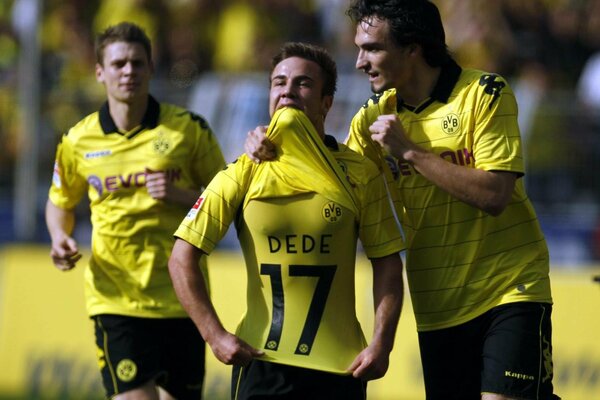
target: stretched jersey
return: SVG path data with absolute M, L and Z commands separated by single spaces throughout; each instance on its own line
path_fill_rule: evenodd
M 418 329 L 422 331 L 445 328 L 463 323 L 500 304 L 521 301 L 551 302 L 549 275 L 549 254 L 536 215 L 524 189 L 523 179 L 518 179 L 510 202 L 502 214 L 495 217 L 457 200 L 419 174 L 411 164 L 382 153 L 370 138 L 369 127 L 379 115 L 396 113 L 402 123 L 408 138 L 421 147 L 454 164 L 491 171 L 511 171 L 521 176 L 524 172 L 519 129 L 517 123 L 517 107 L 513 92 L 502 77 L 476 70 L 461 69 L 455 62 L 443 68 L 438 82 L 430 98 L 416 108 L 405 105 L 393 89 L 372 97 L 353 118 L 347 143 L 349 147 L 380 163 L 394 179 L 390 186 L 398 189 L 392 192 L 407 240 L 406 264 L 408 280 Z
M 360 238 L 368 257 L 382 257 L 401 251 L 404 246 L 389 205 L 381 176 L 374 164 L 327 136 L 327 149 L 304 114 L 295 109 L 282 109 L 275 114 L 267 134 L 277 145 L 278 157 L 274 162 L 255 164 L 244 155 L 215 177 L 174 235 L 210 254 L 231 223 L 235 223 L 245 260 L 247 275 L 247 310 L 236 332 L 246 342 L 265 351 L 263 360 L 343 374 L 366 344 L 355 310 L 355 290 L 354 281 L 357 238 Z M 338 178 L 337 189 L 323 189 L 325 181 L 335 182 Z M 299 167 L 308 175 L 303 179 L 288 179 L 299 176 Z M 310 142 L 316 147 L 309 152 L 301 147 Z M 343 188 L 346 183 L 352 194 Z
M 64 135 L 58 147 L 49 197 L 53 204 L 64 209 L 73 209 L 87 191 L 90 203 L 92 228 L 92 255 L 85 272 L 85 289 L 87 309 L 90 316 L 104 313 L 155 318 L 180 317 L 186 315 L 175 295 L 168 272 L 167 263 L 173 244 L 172 234 L 190 207 L 153 199 L 145 188 L 146 171 L 165 171 L 170 181 L 176 186 L 201 191 L 226 164 L 215 137 L 207 124 L 202 118 L 174 105 L 160 104 L 150 97 L 148 108 L 141 126 L 127 133 L 119 133 L 105 103 L 100 111 L 87 116 Z

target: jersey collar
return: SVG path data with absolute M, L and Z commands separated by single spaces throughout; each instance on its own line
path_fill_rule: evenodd
M 157 126 L 160 112 L 160 104 L 149 94 L 148 105 L 140 126 L 136 133 L 140 132 L 144 129 L 152 129 Z M 120 133 L 115 123 L 110 114 L 109 109 L 108 101 L 106 101 L 99 110 L 99 118 L 102 129 L 105 134 L 116 133 Z
M 402 99 L 397 95 L 397 112 L 401 112 L 402 108 L 406 108 L 413 112 L 418 113 L 424 109 L 435 101 L 443 103 L 447 103 L 454 87 L 457 83 L 462 70 L 462 69 L 451 57 L 448 62 L 442 67 L 438 80 L 433 90 L 430 95 L 429 99 L 417 107 L 416 108 L 406 105 Z
M 325 135 L 324 138 L 324 142 L 326 146 L 332 150 L 337 151 L 339 150 L 339 148 L 337 140 L 333 136 L 329 135 Z

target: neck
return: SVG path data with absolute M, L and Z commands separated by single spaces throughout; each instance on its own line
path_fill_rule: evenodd
M 110 98 L 108 99 L 110 114 L 118 129 L 122 131 L 128 131 L 140 125 L 146 112 L 148 104 L 148 98 L 146 95 L 144 98 L 130 103 L 120 101 Z
M 430 96 L 438 81 L 441 71 L 441 67 L 431 67 L 427 65 L 422 65 L 413 75 L 412 79 L 404 86 L 396 88 L 399 95 L 406 103 L 413 106 L 417 106 L 430 97 Z

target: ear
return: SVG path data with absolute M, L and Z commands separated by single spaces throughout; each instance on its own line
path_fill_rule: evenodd
M 332 106 L 333 102 L 333 96 L 329 95 L 325 95 L 327 96 L 323 96 L 321 105 L 322 109 L 323 117 L 325 117 L 329 111 Z
M 104 83 L 104 72 L 103 68 L 100 64 L 96 63 L 95 68 L 95 74 L 97 82 L 102 83 Z
M 422 54 L 422 47 L 421 45 L 416 43 L 413 43 L 407 46 L 410 54 Z

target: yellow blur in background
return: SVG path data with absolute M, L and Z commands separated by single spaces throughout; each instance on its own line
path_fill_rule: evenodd
M 65 273 L 57 270 L 51 264 L 48 247 L 42 245 L 30 246 L 11 245 L 0 249 L 0 398 L 23 399 L 100 399 L 104 397 L 95 355 L 93 324 L 86 315 L 83 292 L 83 270 L 87 254 L 76 269 Z M 556 393 L 566 400 L 587 400 L 600 398 L 600 314 L 600 284 L 592 282 L 592 276 L 600 274 L 600 265 L 575 270 L 566 268 L 554 269 L 551 274 L 554 301 L 553 320 L 555 383 Z M 407 293 L 388 372 L 384 378 L 368 383 L 369 400 L 420 400 L 425 398 L 423 386 L 415 324 L 409 297 Z M 245 275 L 242 254 L 220 250 L 210 256 L 211 291 L 216 308 L 226 328 L 233 332 L 245 308 Z M 373 321 L 370 263 L 361 255 L 357 269 L 357 312 L 366 335 L 370 337 Z M 230 368 L 218 362 L 207 348 L 207 372 L 205 382 L 205 400 L 220 400 L 229 398 Z

